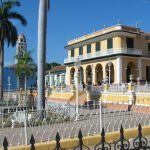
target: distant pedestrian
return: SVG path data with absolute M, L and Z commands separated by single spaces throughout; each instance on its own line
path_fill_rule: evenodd
M 83 92 L 85 88 L 85 85 L 83 81 L 82 83 L 83 87 Z
M 101 81 L 99 79 L 98 84 L 99 85 L 101 85 Z

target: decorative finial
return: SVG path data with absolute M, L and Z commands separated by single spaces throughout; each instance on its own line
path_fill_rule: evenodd
M 84 36 L 85 35 L 88 33 L 84 32 Z
M 137 21 L 136 26 L 136 28 L 139 28 L 139 23 Z
M 118 24 L 120 24 L 121 23 L 119 18 L 118 20 Z

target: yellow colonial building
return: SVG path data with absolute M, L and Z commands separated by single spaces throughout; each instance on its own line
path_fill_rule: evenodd
M 72 40 L 68 42 L 67 46 L 64 47 L 68 49 L 68 58 L 65 59 L 64 62 L 66 66 L 66 72 L 67 78 L 66 76 L 67 82 L 66 80 L 67 85 L 72 84 L 75 76 L 75 72 L 77 69 L 75 66 L 75 62 L 78 56 L 81 62 L 81 66 L 79 70 L 79 78 L 80 83 L 84 82 L 86 85 L 90 78 L 90 80 L 93 85 L 97 85 L 101 81 L 104 79 L 109 78 L 110 82 L 116 84 L 129 82 L 129 75 L 133 75 L 134 80 L 140 79 L 146 81 L 150 81 L 150 33 L 144 32 L 139 28 L 126 26 L 124 25 L 118 24 L 113 26 L 82 36 Z

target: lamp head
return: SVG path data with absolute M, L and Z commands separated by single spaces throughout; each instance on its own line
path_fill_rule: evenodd
M 77 67 L 79 69 L 81 65 L 81 61 L 80 61 L 79 57 L 77 57 L 75 63 L 75 67 Z
M 112 63 L 109 59 L 108 63 L 108 67 L 111 67 Z

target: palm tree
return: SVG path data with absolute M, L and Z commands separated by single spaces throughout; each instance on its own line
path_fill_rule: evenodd
M 4 2 L 1 0 L 0 11 L 0 101 L 3 97 L 3 77 L 4 59 L 4 45 L 6 41 L 9 47 L 10 44 L 14 47 L 16 44 L 18 33 L 17 34 L 17 29 L 12 22 L 13 19 L 16 20 L 20 21 L 21 24 L 25 26 L 27 24 L 26 20 L 22 15 L 17 12 L 12 10 L 15 6 L 19 7 L 20 6 L 20 2 L 17 0 L 12 1 L 10 0 L 4 1 Z
M 25 94 L 25 99 L 26 101 L 27 91 L 27 80 L 29 77 L 33 77 L 35 75 L 36 69 L 36 64 L 35 64 L 31 55 L 31 51 L 26 51 L 23 55 L 22 57 L 21 57 L 17 55 L 15 56 L 17 60 L 18 58 L 18 63 L 16 64 L 16 68 L 15 72 L 18 77 L 23 76 L 24 76 L 24 80 L 25 82 L 24 81 L 25 86 L 24 84 Z
M 46 37 L 47 21 L 47 11 L 49 8 L 50 4 L 50 0 L 40 0 L 39 3 L 39 11 L 38 28 L 38 106 L 37 104 L 38 109 L 46 108 L 45 107 L 45 67 L 46 51 Z

